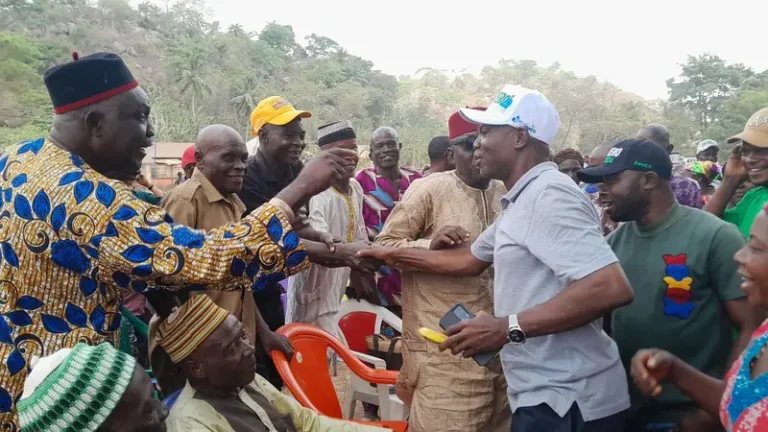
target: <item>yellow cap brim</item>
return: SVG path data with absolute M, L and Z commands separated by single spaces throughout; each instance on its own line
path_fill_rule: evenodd
M 268 121 L 265 122 L 265 124 L 270 124 L 278 126 L 283 126 L 289 123 L 298 117 L 299 118 L 310 118 L 312 114 L 308 111 L 300 110 L 291 110 L 276 116 Z M 258 130 L 253 130 L 253 127 L 251 131 L 251 136 L 255 136 L 258 135 Z
M 743 132 L 732 137 L 727 140 L 728 143 L 732 143 L 742 141 L 746 142 L 753 146 L 763 148 L 768 148 L 768 134 L 754 129 L 748 129 L 743 131 Z

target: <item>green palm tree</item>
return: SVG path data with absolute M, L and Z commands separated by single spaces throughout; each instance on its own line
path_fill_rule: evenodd
M 200 55 L 193 52 L 189 52 L 184 67 L 181 72 L 181 76 L 178 82 L 181 86 L 180 92 L 183 95 L 191 92 L 192 102 L 192 109 L 193 121 L 196 127 L 198 126 L 197 119 L 198 111 L 196 103 L 198 99 L 212 94 L 212 90 L 210 86 L 202 77 L 203 62 Z
M 241 37 L 245 35 L 245 32 L 241 24 L 233 24 L 228 27 L 228 33 L 236 37 Z

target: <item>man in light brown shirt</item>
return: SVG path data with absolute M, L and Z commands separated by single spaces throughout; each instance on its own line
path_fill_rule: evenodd
M 195 143 L 196 167 L 190 179 L 170 191 L 163 200 L 161 204 L 175 222 L 196 229 L 209 230 L 239 221 L 247 208 L 236 194 L 242 186 L 248 154 L 243 138 L 233 129 L 224 125 L 212 125 L 200 130 Z M 243 285 L 239 290 L 227 291 L 190 291 L 189 295 L 207 294 L 216 304 L 230 312 L 242 322 L 251 344 L 255 344 L 257 334 L 267 351 L 278 349 L 290 358 L 294 351 L 288 339 L 271 331 L 261 317 L 248 287 Z M 150 357 L 156 345 L 155 334 L 158 323 L 156 317 L 150 325 L 150 340 L 149 347 Z
M 403 365 L 398 378 L 397 395 L 410 407 L 409 432 L 443 431 L 450 432 L 510 431 L 511 412 L 509 408 L 505 380 L 500 363 L 496 358 L 484 368 L 473 360 L 439 351 L 438 346 L 426 341 L 417 330 L 424 327 L 440 331 L 439 321 L 456 303 L 461 303 L 474 313 L 493 313 L 493 277 L 490 269 L 475 277 L 457 277 L 413 271 L 402 271 Z M 473 161 L 474 143 L 478 136 L 477 127 L 467 122 L 457 112 L 449 118 L 450 146 L 446 153 L 456 170 L 434 174 L 413 183 L 389 216 L 375 242 L 384 246 L 434 249 L 451 248 L 462 241 L 470 244 L 495 221 L 501 209 L 500 199 L 506 192 L 503 184 L 482 176 Z

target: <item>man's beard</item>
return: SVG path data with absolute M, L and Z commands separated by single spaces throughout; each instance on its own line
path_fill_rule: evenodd
M 647 214 L 650 203 L 647 199 L 635 196 L 634 198 L 629 198 L 617 204 L 615 200 L 613 203 L 613 211 L 608 215 L 613 222 L 627 222 L 639 220 Z

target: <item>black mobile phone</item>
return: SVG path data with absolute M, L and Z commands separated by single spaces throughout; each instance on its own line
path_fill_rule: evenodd
M 473 319 L 475 315 L 461 303 L 458 303 L 448 311 L 446 315 L 442 317 L 439 323 L 440 327 L 444 330 L 462 321 Z M 487 366 L 499 353 L 498 349 L 497 351 L 478 354 L 472 357 L 480 366 Z

